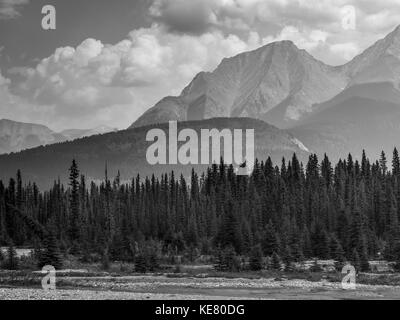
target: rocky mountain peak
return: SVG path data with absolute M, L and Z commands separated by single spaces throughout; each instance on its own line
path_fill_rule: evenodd
M 264 120 L 281 128 L 290 127 L 300 120 L 315 112 L 315 106 L 331 99 L 345 89 L 359 84 L 388 82 L 393 83 L 396 87 L 400 87 L 400 26 L 383 39 L 377 42 L 344 66 L 332 67 L 316 59 L 306 51 L 300 49 L 291 41 L 282 41 L 271 43 L 252 51 L 242 53 L 230 58 L 225 58 L 213 72 L 200 72 L 183 91 L 179 97 L 168 97 L 163 99 L 136 121 L 131 127 L 135 127 L 174 120 L 179 121 L 208 119 L 215 117 L 250 117 Z

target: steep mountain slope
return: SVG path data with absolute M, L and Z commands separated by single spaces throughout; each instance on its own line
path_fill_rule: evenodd
M 1 119 L 0 122 L 0 154 L 5 153 L 16 152 L 21 150 L 39 146 L 65 141 L 65 137 L 62 135 L 54 132 L 45 126 L 34 124 L 17 122 L 5 119 Z
M 343 90 L 347 83 L 347 79 L 340 68 L 330 67 L 315 59 L 304 50 L 299 50 L 291 41 L 283 41 L 270 44 L 254 51 L 243 53 L 231 58 L 224 59 L 214 72 L 210 73 L 201 72 L 193 80 L 183 91 L 179 97 L 170 97 L 164 98 L 135 122 L 131 127 L 138 127 L 150 124 L 161 123 L 171 120 L 185 121 L 207 119 L 215 117 L 249 117 L 263 119 L 275 125 L 283 127 L 299 119 L 312 110 L 312 105 L 328 100 Z M 278 117 L 269 117 L 268 112 L 279 105 Z
M 359 97 L 366 98 L 374 100 L 386 102 L 390 102 L 396 104 L 400 104 L 400 91 L 394 87 L 394 84 L 389 82 L 383 82 L 379 83 L 366 83 L 357 85 L 347 88 L 342 92 L 330 100 L 320 104 L 314 106 L 314 110 L 315 108 L 314 114 L 310 115 L 310 117 L 303 120 L 299 121 L 298 126 L 305 123 L 309 123 L 316 119 L 321 111 L 342 103 L 347 100 L 353 97 Z
M 349 87 L 357 84 L 383 82 L 392 82 L 398 89 L 400 78 L 400 25 L 397 28 L 383 39 L 377 42 L 347 64 L 343 66 L 343 70 L 350 80 L 348 84 Z
M 393 83 L 395 88 L 399 88 L 400 76 L 400 25 L 394 31 L 343 66 L 331 67 L 315 59 L 304 50 L 300 50 L 290 41 L 272 43 L 253 51 L 243 53 L 231 58 L 224 59 L 214 72 L 209 73 L 203 72 L 197 75 L 193 80 L 183 91 L 179 97 L 166 97 L 150 109 L 135 122 L 131 127 L 138 127 L 149 124 L 161 123 L 171 120 L 181 121 L 207 119 L 215 117 L 249 117 L 262 119 L 281 128 L 286 128 L 294 126 L 318 110 L 322 103 L 331 99 L 337 95 L 343 90 L 361 84 L 388 82 Z
M 109 176 L 116 175 L 119 169 L 122 179 L 130 179 L 139 173 L 143 176 L 154 174 L 158 175 L 174 169 L 176 175 L 181 173 L 189 177 L 192 166 L 172 165 L 159 165 L 153 166 L 149 165 L 146 159 L 146 150 L 153 142 L 146 142 L 146 133 L 155 126 L 148 126 L 84 138 L 73 141 L 28 150 L 15 154 L 0 156 L 0 178 L 8 178 L 14 175 L 17 169 L 21 169 L 25 179 L 36 181 L 42 186 L 47 187 L 58 177 L 65 181 L 68 175 L 68 169 L 73 158 L 76 159 L 82 172 L 91 180 L 104 179 L 104 169 L 107 162 Z M 191 128 L 197 131 L 199 135 L 201 129 L 255 129 L 255 155 L 260 159 L 266 159 L 269 155 L 276 163 L 280 163 L 283 156 L 290 158 L 295 151 L 301 160 L 307 160 L 308 152 L 302 143 L 288 132 L 281 130 L 262 121 L 245 118 L 217 118 L 209 120 L 178 123 L 178 129 Z M 168 132 L 168 123 L 156 127 Z M 200 172 L 205 170 L 206 166 L 199 165 L 194 168 Z
M 334 158 L 343 157 L 346 153 L 358 151 L 364 149 L 369 152 L 371 157 L 378 157 L 382 149 L 390 154 L 394 146 L 399 147 L 400 143 L 399 117 L 400 109 L 400 92 L 399 88 L 400 74 L 400 26 L 383 39 L 380 40 L 364 52 L 342 67 L 343 71 L 349 79 L 349 83 L 346 89 L 334 98 L 321 104 L 316 105 L 312 108 L 316 110 L 307 118 L 300 121 L 290 130 L 314 151 L 320 154 L 326 152 Z
M 289 130 L 313 151 L 321 155 L 326 152 L 333 159 L 344 157 L 349 153 L 360 153 L 362 149 L 366 150 L 371 158 L 377 158 L 382 150 L 390 153 L 395 146 L 400 147 L 400 92 L 390 83 L 380 83 L 376 84 L 370 83 L 349 88 L 333 99 L 319 106 L 319 111 Z

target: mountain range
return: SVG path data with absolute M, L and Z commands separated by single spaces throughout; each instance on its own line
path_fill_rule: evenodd
M 350 152 L 361 154 L 362 149 L 366 150 L 370 157 L 377 157 L 383 149 L 390 153 L 394 147 L 399 145 L 400 127 L 399 123 L 400 101 L 400 26 L 345 65 L 333 67 L 315 59 L 305 51 L 299 49 L 290 41 L 275 42 L 250 52 L 243 53 L 231 58 L 224 59 L 214 72 L 200 72 L 178 97 L 165 97 L 130 126 L 135 127 L 172 120 L 185 121 L 195 119 L 199 120 L 217 117 L 250 117 L 259 119 L 283 129 L 287 129 L 312 152 L 322 155 L 326 153 L 333 159 L 344 157 Z
M 6 119 L 0 119 L 0 154 L 15 152 L 40 146 L 63 142 L 97 134 L 101 134 L 113 131 L 117 130 L 106 126 L 102 126 L 86 130 L 77 129 L 65 130 L 61 132 L 55 132 L 43 125 L 28 123 L 17 122 Z
M 400 147 L 400 26 L 345 65 L 333 67 L 317 60 L 304 50 L 300 50 L 290 41 L 275 42 L 255 50 L 224 59 L 214 71 L 198 73 L 178 97 L 165 97 L 141 116 L 126 130 L 99 135 L 24 151 L 16 154 L 0 156 L 1 177 L 12 174 L 19 168 L 29 177 L 47 183 L 58 176 L 65 177 L 69 162 L 75 157 L 88 177 L 94 180 L 103 178 L 105 162 L 113 173 L 120 169 L 122 178 L 130 179 L 135 174 L 145 175 L 173 170 L 186 175 L 191 168 L 185 166 L 162 168 L 149 166 L 144 158 L 146 150 L 145 132 L 153 128 L 167 127 L 167 122 L 173 120 L 179 121 L 179 126 L 198 130 L 212 126 L 219 128 L 256 128 L 256 155 L 262 159 L 271 156 L 277 165 L 284 155 L 287 159 L 295 151 L 302 161 L 306 161 L 310 153 L 326 154 L 333 160 L 346 157 L 349 152 L 358 157 L 364 148 L 370 158 L 377 158 L 383 149 L 389 154 L 395 146 Z M 39 135 L 43 141 L 57 142 L 60 136 L 42 128 L 44 133 Z M 81 136 L 81 132 L 70 130 L 59 134 L 69 140 Z M 33 146 L 32 137 L 20 145 Z M 42 168 L 46 162 L 46 171 Z
M 400 25 L 391 33 L 345 65 L 333 67 L 317 60 L 304 50 L 300 50 L 290 41 L 275 42 L 250 52 L 243 53 L 231 58 L 224 59 L 218 67 L 212 72 L 200 72 L 178 97 L 166 97 L 146 112 L 136 121 L 131 125 L 134 127 L 165 122 L 170 120 L 185 121 L 207 119 L 217 117 L 250 117 L 260 119 L 282 128 L 289 128 L 294 126 L 300 121 L 319 111 L 319 105 L 337 96 L 346 89 L 359 84 L 390 82 L 398 89 L 400 77 Z
M 93 136 L 62 143 L 39 147 L 7 155 L 0 155 L 0 179 L 6 179 L 15 174 L 18 169 L 22 171 L 24 179 L 34 181 L 41 186 L 49 187 L 58 178 L 65 182 L 68 177 L 68 172 L 72 159 L 76 160 L 82 173 L 91 181 L 96 181 L 104 179 L 106 166 L 109 177 L 115 176 L 119 170 L 122 180 L 130 179 L 138 174 L 142 177 L 154 175 L 159 176 L 167 172 L 174 171 L 176 175 L 182 174 L 186 177 L 190 177 L 192 166 L 172 165 L 149 165 L 146 159 L 147 148 L 155 142 L 146 142 L 146 134 L 154 126 L 146 126 L 137 128 Z M 260 120 L 248 118 L 216 118 L 208 120 L 185 122 L 178 123 L 178 130 L 190 128 L 196 131 L 199 137 L 202 129 L 255 129 L 255 156 L 261 159 L 266 159 L 270 156 L 274 163 L 280 162 L 283 156 L 289 159 L 295 152 L 302 161 L 306 160 L 309 154 L 308 150 L 289 132 L 279 129 Z M 198 165 L 194 167 L 198 172 L 202 172 L 208 167 L 204 165 Z M 161 124 L 158 128 L 168 132 L 168 124 Z M 180 142 L 178 147 L 184 143 Z

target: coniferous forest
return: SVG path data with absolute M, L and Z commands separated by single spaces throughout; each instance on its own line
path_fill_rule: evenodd
M 0 182 L 0 244 L 9 248 L 11 258 L 15 245 L 36 248 L 41 265 L 51 264 L 61 268 L 63 254 L 76 255 L 88 261 L 97 255 L 105 265 L 109 261 L 121 261 L 134 262 L 137 271 L 155 270 L 161 258 L 181 256 L 191 260 L 203 255 L 211 257 L 219 270 L 239 270 L 244 259 L 251 270 L 261 270 L 263 258 L 269 257 L 271 268 L 290 267 L 293 263 L 315 258 L 333 259 L 339 263 L 350 260 L 360 270 L 368 270 L 368 260 L 377 258 L 400 263 L 400 238 L 399 229 L 400 207 L 400 158 L 396 148 L 389 164 L 383 151 L 378 162 L 370 162 L 363 151 L 361 161 L 355 161 L 351 155 L 335 164 L 331 163 L 326 155 L 322 160 L 311 154 L 307 164 L 300 163 L 295 155 L 277 166 L 270 159 L 256 162 L 251 176 L 237 176 L 233 167 L 222 163 L 212 165 L 205 173 L 198 175 L 193 171 L 189 179 L 169 173 L 161 177 L 134 177 L 129 183 L 121 181 L 120 176 L 109 178 L 105 167 L 105 179 L 101 184 L 89 183 L 79 171 L 79 164 L 72 160 L 68 186 L 56 181 L 50 190 L 42 191 L 32 182 L 24 182 L 22 172 L 17 172 L 16 177 L 7 182 Z

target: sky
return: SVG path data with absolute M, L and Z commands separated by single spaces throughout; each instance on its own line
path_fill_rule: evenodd
M 337 65 L 345 63 L 393 30 L 400 22 L 400 0 L 171 0 L 0 0 L 0 118 L 44 124 L 57 131 L 69 128 L 90 128 L 105 125 L 122 129 L 128 127 L 144 112 L 165 96 L 178 95 L 197 73 L 215 69 L 223 58 L 260 47 L 274 41 L 291 40 L 300 48 L 306 50 L 316 58 L 330 65 Z M 51 4 L 56 10 L 56 30 L 46 30 L 42 29 L 42 6 Z

